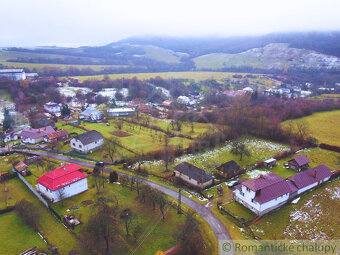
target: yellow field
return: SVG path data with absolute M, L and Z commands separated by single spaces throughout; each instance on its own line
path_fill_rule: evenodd
M 334 111 L 315 113 L 310 116 L 304 117 L 299 119 L 288 121 L 282 122 L 283 126 L 287 126 L 291 122 L 294 124 L 302 121 L 306 123 L 312 136 L 316 138 L 321 143 L 325 143 L 340 146 L 340 110 L 336 110 L 338 111 Z
M 220 80 L 226 78 L 233 78 L 232 76 L 236 74 L 243 75 L 247 75 L 250 73 L 243 73 L 221 72 L 203 72 L 171 72 L 149 73 L 136 73 L 116 74 L 112 74 L 108 75 L 111 79 L 130 78 L 136 77 L 142 80 L 153 78 L 158 76 L 165 79 L 191 79 L 197 81 L 213 79 Z M 262 74 L 250 74 L 258 78 L 248 78 L 249 82 L 255 84 L 255 81 L 266 81 L 261 83 L 270 86 L 279 85 L 279 82 L 271 79 Z M 90 79 L 103 79 L 105 75 L 94 75 L 92 76 L 80 76 L 74 77 L 82 81 Z

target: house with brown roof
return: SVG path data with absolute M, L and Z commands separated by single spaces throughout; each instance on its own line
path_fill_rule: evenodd
M 297 190 L 297 194 L 300 194 L 321 184 L 329 180 L 332 175 L 332 173 L 330 169 L 324 165 L 320 165 L 318 166 L 310 169 L 295 175 L 288 178 L 295 186 Z
M 307 170 L 285 179 L 273 173 L 269 173 L 265 175 L 262 175 L 258 178 L 245 181 L 235 187 L 234 196 L 234 200 L 248 208 L 260 216 L 261 216 L 283 205 L 298 195 L 319 185 L 329 180 L 333 173 L 324 165 L 319 165 L 317 167 Z
M 304 155 L 302 155 L 293 159 L 288 162 L 289 168 L 290 168 L 296 171 L 300 171 L 298 172 L 305 170 L 309 168 L 309 159 Z
M 188 183 L 196 187 L 198 187 L 202 189 L 212 184 L 213 184 L 214 180 L 213 176 L 201 169 L 187 162 L 184 162 L 174 167 L 174 175 L 179 178 Z
M 261 216 L 281 206 L 286 203 L 289 199 L 292 191 L 291 187 L 288 181 L 277 175 L 273 173 L 268 173 L 257 178 L 245 181 L 235 187 L 234 196 L 234 200 L 238 202 L 246 207 L 258 215 Z
M 37 128 L 39 129 L 30 128 L 26 128 L 22 130 L 21 135 L 21 140 L 23 143 L 27 143 L 34 144 L 42 142 L 44 139 L 44 137 L 50 134 L 55 132 L 54 128 L 51 126 L 45 126 L 47 127 Z
M 68 132 L 64 129 L 60 129 L 62 130 L 58 130 L 52 133 L 48 134 L 44 137 L 44 141 L 49 143 L 53 143 L 55 142 L 64 140 L 69 138 L 70 136 Z
M 238 175 L 242 173 L 242 171 L 239 165 L 233 160 L 231 160 L 221 165 L 216 168 L 219 174 L 224 177 L 227 178 L 231 178 Z
M 90 152 L 92 152 L 101 148 L 104 146 L 104 138 L 101 133 L 95 130 L 91 130 L 91 131 L 86 132 L 76 136 L 72 139 L 71 138 L 70 145 L 72 150 L 78 152 L 86 154 Z

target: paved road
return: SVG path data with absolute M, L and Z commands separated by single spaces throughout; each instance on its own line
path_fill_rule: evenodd
M 229 233 L 223 224 L 209 209 L 195 201 L 187 197 L 182 196 L 182 202 L 194 210 L 204 218 L 211 227 L 215 234 L 218 240 L 231 240 Z M 39 151 L 23 150 L 14 150 L 20 152 L 25 152 L 34 155 L 44 156 L 52 158 L 59 160 L 76 164 L 86 167 L 93 168 L 94 164 L 78 159 L 71 158 L 63 155 Z M 159 184 L 153 182 L 148 180 L 137 178 L 142 182 L 147 184 L 156 189 L 161 191 L 170 196 L 174 198 L 178 198 L 178 192 Z M 130 175 L 123 173 L 118 172 L 118 176 L 124 176 L 131 177 Z M 112 171 L 111 169 L 104 168 L 104 172 L 108 173 Z

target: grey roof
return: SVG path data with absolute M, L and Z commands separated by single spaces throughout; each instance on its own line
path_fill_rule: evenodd
M 174 167 L 174 171 L 175 170 L 197 181 L 198 182 L 202 183 L 202 179 L 204 183 L 213 179 L 213 177 L 209 174 L 203 170 L 187 162 L 184 162 Z
M 93 130 L 81 134 L 73 138 L 80 141 L 83 145 L 87 145 L 91 143 L 99 140 L 104 138 L 103 137 L 102 134 L 95 130 Z
M 219 170 L 230 174 L 234 174 L 238 172 L 240 170 L 240 166 L 233 160 L 230 161 L 223 164 L 216 168 Z

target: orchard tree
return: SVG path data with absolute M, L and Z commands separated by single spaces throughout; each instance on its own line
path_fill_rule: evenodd
M 12 117 L 9 112 L 9 110 L 10 109 L 6 108 L 4 110 L 3 130 L 4 131 L 6 131 L 12 129 L 14 126 L 14 121 Z
M 244 142 L 238 139 L 232 142 L 232 147 L 230 152 L 234 155 L 240 156 L 240 161 L 242 161 L 243 155 L 248 156 L 248 158 L 251 154 L 250 152 L 244 143 Z

